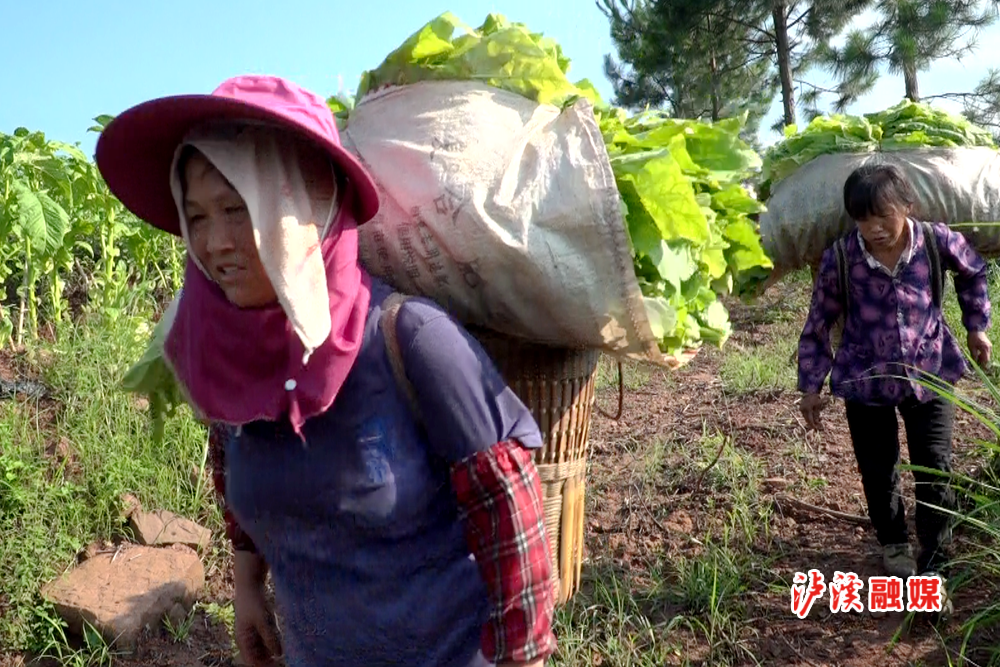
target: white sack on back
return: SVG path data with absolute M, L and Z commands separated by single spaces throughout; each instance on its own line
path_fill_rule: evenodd
M 840 236 L 855 226 L 847 215 L 843 202 L 843 186 L 852 171 L 871 161 L 897 165 L 911 182 L 919 200 L 914 216 L 923 220 L 953 224 L 1000 221 L 1000 153 L 990 148 L 929 148 L 874 153 L 823 155 L 809 162 L 777 184 L 767 205 L 767 211 L 759 216 L 763 247 L 775 263 L 775 272 L 780 274 L 819 263 L 822 253 Z M 1000 226 L 958 227 L 982 254 L 991 255 L 1000 254 Z
M 363 99 L 352 112 L 343 137 L 344 145 L 363 161 L 380 187 L 381 210 L 377 217 L 360 228 L 361 258 L 368 270 L 409 294 L 425 295 L 441 304 L 462 321 L 537 342 L 565 346 L 597 347 L 633 358 L 666 363 L 654 340 L 635 275 L 618 192 L 607 152 L 590 104 L 582 100 L 562 111 L 477 82 L 427 82 L 382 90 Z

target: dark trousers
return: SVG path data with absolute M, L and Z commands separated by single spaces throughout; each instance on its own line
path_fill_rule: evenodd
M 891 406 L 873 406 L 847 401 L 846 406 L 847 418 L 872 523 L 880 545 L 907 543 L 908 539 L 905 511 L 900 491 L 900 476 L 897 467 L 900 451 L 896 408 Z M 911 465 L 947 472 L 951 471 L 953 425 L 955 413 L 954 405 L 938 397 L 922 404 L 912 397 L 898 407 L 906 430 Z M 955 498 L 947 478 L 914 470 L 917 503 L 915 521 L 920 548 L 917 559 L 918 572 L 938 570 L 947 558 L 946 550 L 950 539 L 950 515 L 935 508 L 955 509 Z

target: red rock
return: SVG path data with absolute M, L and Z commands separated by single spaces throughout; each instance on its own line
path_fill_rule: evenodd
M 167 549 L 134 546 L 112 553 L 95 555 L 42 589 L 42 596 L 52 604 L 74 634 L 82 634 L 84 620 L 94 626 L 108 642 L 127 649 L 134 647 L 142 630 L 148 626 L 155 627 L 176 604 L 190 609 L 205 582 L 204 568 L 197 554 L 191 549 L 179 546 Z
M 175 544 L 181 544 L 197 550 L 206 548 L 210 543 L 212 536 L 211 531 L 194 522 L 166 511 L 159 511 L 147 512 L 139 510 L 132 513 L 130 517 L 130 522 L 140 544 L 151 546 L 167 546 Z

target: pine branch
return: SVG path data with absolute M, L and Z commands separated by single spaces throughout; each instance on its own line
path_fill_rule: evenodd
M 788 24 L 789 31 L 791 31 L 807 21 L 813 8 L 809 7 L 811 8 L 803 12 L 795 19 L 790 21 Z
M 775 34 L 767 30 L 763 26 L 752 24 L 732 16 L 726 16 L 711 12 L 709 12 L 706 16 L 723 20 L 740 26 L 750 30 L 759 32 L 767 38 L 772 41 L 776 40 Z
M 965 92 L 963 93 L 942 93 L 922 96 L 922 101 L 926 101 L 938 99 L 961 100 L 963 101 L 973 99 L 977 99 L 983 96 L 981 93 L 971 92 Z
M 795 83 L 799 85 L 808 87 L 813 90 L 820 92 L 818 93 L 833 94 L 840 94 L 838 90 L 833 89 L 825 88 L 804 80 L 796 79 Z

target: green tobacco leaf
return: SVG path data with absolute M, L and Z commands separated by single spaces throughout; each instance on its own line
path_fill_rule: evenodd
M 390 53 L 378 68 L 364 73 L 357 92 L 358 99 L 362 98 L 365 94 L 384 85 L 403 85 L 419 81 L 422 69 L 432 72 L 441 68 L 448 55 L 454 52 L 455 48 L 452 42 L 452 36 L 458 27 L 463 27 L 460 20 L 448 11 L 429 22 L 405 40 L 397 49 Z M 441 78 L 436 76 L 428 78 Z
M 585 78 L 576 82 L 575 87 L 581 91 L 581 96 L 599 105 L 601 104 L 601 97 L 599 92 L 595 85 L 590 80 Z M 567 70 L 568 68 L 568 59 L 567 61 Z
M 667 291 L 668 285 L 661 277 L 656 266 L 648 256 L 641 255 L 634 258 L 634 268 L 638 282 L 645 287 L 642 293 L 647 295 L 658 294 L 662 295 Z
M 122 381 L 122 387 L 127 391 L 148 396 L 157 393 L 161 393 L 166 389 L 170 389 L 167 385 L 174 382 L 174 378 L 163 358 L 162 341 L 154 341 L 139 360 L 125 375 Z
M 327 99 L 327 105 L 334 114 L 344 114 L 350 111 L 354 108 L 353 100 L 347 96 L 335 95 Z
M 158 436 L 162 436 L 163 418 L 171 413 L 179 406 L 184 404 L 186 400 L 175 377 L 166 362 L 164 356 L 165 340 L 173 320 L 173 310 L 176 304 L 176 300 L 153 329 L 148 346 L 141 358 L 131 367 L 122 380 L 121 385 L 123 390 L 147 397 L 153 412 L 155 430 Z
M 684 340 L 689 341 L 692 346 L 700 345 L 704 339 L 702 333 L 703 329 L 696 316 L 689 311 L 680 324 L 679 328 L 678 335 L 683 336 Z
M 700 261 L 704 265 L 708 277 L 713 280 L 721 277 L 726 273 L 727 267 L 726 255 L 724 247 L 706 247 L 701 254 Z
M 764 189 L 769 191 L 776 183 L 792 174 L 803 165 L 822 154 L 879 150 L 887 151 L 927 147 L 952 147 L 975 146 L 996 147 L 990 132 L 972 124 L 965 117 L 934 108 L 927 104 L 905 100 L 891 108 L 861 117 L 841 115 L 816 117 L 802 132 L 793 127 L 784 140 L 771 147 L 765 157 L 763 174 L 765 183 Z
M 47 243 L 47 236 L 45 218 L 45 212 L 38 196 L 27 184 L 19 180 L 15 180 L 12 184 L 15 193 L 18 209 L 17 223 L 22 231 L 35 247 L 44 248 Z
M 335 95 L 327 98 L 327 105 L 333 115 L 339 131 L 343 131 L 347 126 L 351 113 L 354 108 L 354 102 L 353 98 L 346 96 Z
M 688 176 L 704 177 L 710 174 L 708 170 L 699 165 L 693 158 L 688 149 L 688 141 L 684 134 L 677 133 L 664 142 L 668 150 L 677 162 L 683 172 Z M 700 200 L 699 203 L 703 206 L 709 206 L 710 200 Z M 658 150 L 657 146 L 651 146 L 651 150 Z M 655 131 L 648 136 L 651 137 L 655 134 Z
M 422 27 L 393 52 L 376 69 L 365 72 L 357 94 L 359 99 L 371 90 L 384 85 L 406 85 L 428 80 L 474 80 L 527 97 L 538 102 L 560 106 L 576 98 L 585 97 L 595 104 L 602 104 L 593 85 L 579 87 L 571 83 L 565 75 L 570 63 L 555 42 L 529 30 L 522 24 L 510 23 L 501 15 L 490 14 L 479 29 L 471 30 L 452 14 L 447 12 Z M 467 33 L 454 40 L 452 36 L 459 27 Z
M 740 245 L 733 245 L 726 253 L 728 263 L 732 270 L 738 274 L 749 272 L 755 269 L 772 269 L 773 265 L 770 259 L 758 248 L 748 247 Z
M 795 171 L 802 165 L 820 155 L 839 152 L 862 152 L 875 149 L 881 138 L 881 129 L 864 118 L 841 115 L 818 116 L 805 128 L 798 132 L 796 128 L 788 128 L 785 139 L 771 147 L 765 155 L 763 167 L 764 180 L 775 184 Z
M 751 196 L 742 186 L 732 185 L 712 195 L 712 207 L 717 210 L 723 210 L 748 215 L 763 213 L 767 208 L 760 202 Z
M 684 143 L 685 158 L 677 157 L 686 172 L 693 174 L 711 175 L 711 180 L 725 182 L 737 180 L 760 167 L 762 162 L 757 153 L 739 137 L 741 127 L 739 119 L 728 119 L 713 124 L 699 121 L 667 118 L 658 113 L 649 112 L 636 117 L 625 125 L 633 134 L 632 147 L 643 149 L 655 149 L 669 145 L 673 151 L 677 142 Z
M 673 119 L 660 117 L 651 113 L 646 113 L 620 122 L 620 129 L 628 135 L 620 138 L 630 145 L 640 150 L 658 150 L 666 146 L 670 146 L 676 138 L 682 144 L 686 143 L 683 134 L 683 126 L 677 123 Z
M 526 30 L 516 27 L 509 27 L 494 34 L 488 39 L 482 40 L 468 51 L 464 58 L 473 71 L 492 72 L 482 80 L 490 85 L 520 94 L 543 104 L 562 104 L 573 88 L 562 71 L 557 60 L 537 45 Z
M 740 179 L 749 171 L 759 168 L 762 163 L 761 159 L 739 136 L 739 125 L 733 125 L 732 121 L 722 121 L 716 125 L 698 124 L 690 125 L 686 130 L 688 150 L 693 160 L 699 165 L 715 173 L 717 180 L 727 182 Z
M 672 245 L 662 239 L 649 255 L 661 279 L 672 285 L 676 291 L 680 290 L 682 284 L 693 276 L 698 271 L 698 265 L 692 257 L 690 247 L 679 244 Z
M 42 180 L 48 189 L 58 191 L 62 199 L 72 206 L 73 199 L 72 184 L 70 173 L 71 165 L 59 157 L 51 156 L 36 163 L 36 167 L 42 175 Z
M 42 252 L 51 252 L 60 247 L 70 227 L 69 216 L 63 207 L 56 202 L 44 191 L 34 192 L 24 181 L 16 180 L 12 184 L 16 197 L 18 213 L 16 220 L 23 233 L 31 242 L 34 248 Z
M 389 64 L 406 65 L 424 60 L 437 59 L 450 53 L 454 50 L 452 43 L 452 37 L 456 29 L 464 27 L 461 21 L 453 14 L 449 12 L 445 12 L 428 23 L 411 36 L 398 48 L 387 56 L 385 62 Z
M 716 294 L 711 290 L 709 281 L 702 275 L 695 275 L 683 285 L 682 295 L 688 305 L 694 312 L 698 312 L 702 311 L 717 300 Z
M 45 249 L 49 252 L 54 252 L 62 246 L 64 238 L 70 228 L 69 216 L 63 207 L 56 202 L 45 192 L 37 192 L 37 196 L 42 208 L 44 221 Z
M 73 159 L 80 162 L 87 162 L 89 161 L 86 155 L 76 146 L 63 142 L 53 141 L 49 143 L 53 150 L 62 151 L 68 154 Z
M 619 156 L 612 160 L 612 167 L 618 180 L 632 184 L 640 204 L 652 219 L 660 233 L 662 240 L 686 239 L 699 244 L 709 241 L 708 223 L 682 170 L 668 150 L 662 150 L 643 154 Z M 633 203 L 626 201 L 631 212 L 634 207 Z
M 730 220 L 723 231 L 724 237 L 732 244 L 737 244 L 747 248 L 760 247 L 759 234 L 755 224 L 747 218 L 743 217 L 738 217 Z
M 641 201 L 633 180 L 618 180 L 619 194 L 627 210 L 625 217 L 627 230 L 634 250 L 639 254 L 648 256 L 656 251 L 663 239 L 655 222 L 646 210 Z
M 673 333 L 659 325 L 661 349 L 667 352 L 698 345 L 702 340 L 719 343 L 728 336 L 726 311 L 715 305 L 718 294 L 730 294 L 747 284 L 733 274 L 744 275 L 731 264 L 734 254 L 741 268 L 756 263 L 770 265 L 755 227 L 746 216 L 762 212 L 765 208 L 741 184 L 762 161 L 739 137 L 741 125 L 738 120 L 712 124 L 688 120 L 667 118 L 661 111 L 648 111 L 629 118 L 619 109 L 601 109 L 596 113 L 619 184 L 619 191 L 630 212 L 628 227 L 636 254 L 636 271 L 643 294 L 654 299 L 673 292 L 681 302 L 667 301 L 678 319 Z M 655 223 L 656 207 L 649 209 L 640 196 L 643 184 L 625 175 L 635 172 L 624 165 L 640 165 L 666 153 L 672 156 L 681 174 L 674 168 L 660 182 L 686 181 L 684 204 L 673 212 L 688 210 L 685 220 L 699 218 L 698 235 L 679 233 L 676 227 Z M 735 245 L 723 232 L 737 219 L 747 223 L 736 237 L 749 246 Z M 688 256 L 697 266 L 695 271 L 686 268 Z M 713 308 L 707 318 L 713 325 L 704 325 L 706 309 Z M 695 216 L 692 198 L 702 216 Z M 679 294 L 675 288 L 679 279 L 683 288 Z
M 768 280 L 771 274 L 770 270 L 759 267 L 741 273 L 735 278 L 736 286 L 736 290 L 741 297 L 754 297 L 759 296 L 761 290 Z
M 658 339 L 662 339 L 674 333 L 677 327 L 678 318 L 676 310 L 663 298 L 658 298 L 644 297 L 643 299 L 654 337 Z
M 724 232 L 725 236 L 731 243 L 728 253 L 728 262 L 737 273 L 748 271 L 754 268 L 773 268 L 773 263 L 760 246 L 759 235 L 754 225 L 750 220 L 744 218 L 735 220 L 728 225 Z
M 700 332 L 703 339 L 717 346 L 722 346 L 732 333 L 728 312 L 723 304 L 719 301 L 715 301 L 708 306 L 703 312 L 701 317 L 702 323 Z
M 720 278 L 713 280 L 711 286 L 712 291 L 720 295 L 731 295 L 734 289 L 734 280 L 732 272 L 727 271 L 725 275 Z
M 99 133 L 103 131 L 110 122 L 115 119 L 113 115 L 103 114 L 94 118 L 96 125 L 89 127 L 88 131 Z

